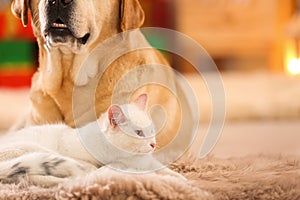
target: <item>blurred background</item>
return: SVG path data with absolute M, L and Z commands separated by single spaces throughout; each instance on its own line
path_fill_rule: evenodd
M 300 0 L 140 0 L 146 14 L 145 27 L 153 26 L 173 29 L 185 34 L 198 42 L 211 56 L 215 62 L 223 78 L 226 95 L 226 106 L 227 112 L 225 125 L 221 137 L 212 154 L 222 157 L 238 156 L 257 153 L 290 154 L 300 155 L 300 10 Z M 10 0 L 0 0 L 0 11 L 0 130 L 5 131 L 30 108 L 28 95 L 31 77 L 37 67 L 37 46 L 30 26 L 23 29 L 21 22 L 13 17 L 10 11 Z M 209 125 L 211 114 L 211 100 L 204 81 L 191 65 L 184 59 L 170 53 L 164 52 L 174 68 L 185 75 L 196 94 L 200 112 L 200 123 L 199 136 L 193 147 L 195 151 L 199 150 Z M 149 38 L 151 44 L 167 45 L 165 41 L 157 35 Z M 188 53 L 190 49 L 185 49 Z

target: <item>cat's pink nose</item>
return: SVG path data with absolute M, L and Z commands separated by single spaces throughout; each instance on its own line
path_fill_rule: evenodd
M 153 148 L 157 147 L 156 146 L 156 143 L 152 143 L 149 145 Z

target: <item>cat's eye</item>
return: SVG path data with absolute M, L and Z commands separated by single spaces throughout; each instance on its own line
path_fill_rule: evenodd
M 142 130 L 135 130 L 135 132 L 138 136 L 142 137 L 146 137 L 145 136 Z

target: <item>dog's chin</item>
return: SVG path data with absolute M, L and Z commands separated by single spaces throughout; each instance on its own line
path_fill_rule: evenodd
M 75 37 L 69 29 L 50 29 L 45 35 L 46 45 L 47 43 L 48 48 L 55 48 L 59 47 L 68 48 L 72 51 L 76 53 L 81 51 L 82 47 L 86 46 L 89 40 L 91 34 L 87 33 L 83 35 L 85 36 L 81 37 Z

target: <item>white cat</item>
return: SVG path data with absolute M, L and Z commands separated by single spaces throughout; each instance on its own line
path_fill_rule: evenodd
M 155 135 L 155 130 L 152 121 L 145 111 L 147 100 L 147 94 L 142 94 L 132 103 L 119 106 L 113 105 L 96 121 L 78 129 L 74 129 L 64 125 L 48 125 L 31 127 L 12 133 L 8 134 L 0 140 L 0 182 L 15 182 L 22 178 L 26 177 L 33 183 L 46 186 L 51 186 L 63 181 L 67 178 L 81 175 L 101 167 L 110 166 L 117 169 L 125 171 L 142 172 L 156 170 L 157 173 L 174 176 L 185 180 L 183 176 L 165 167 L 151 155 L 156 146 Z

